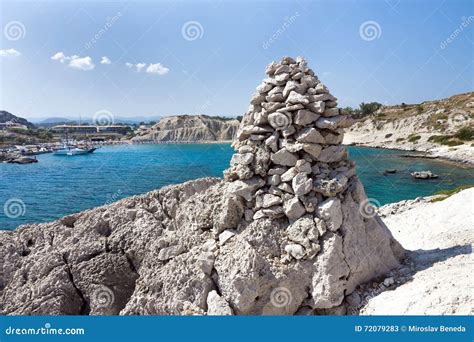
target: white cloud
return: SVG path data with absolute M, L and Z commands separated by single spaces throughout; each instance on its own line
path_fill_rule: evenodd
M 65 60 L 69 60 L 70 58 L 71 57 L 67 57 L 63 52 L 59 52 L 57 53 L 50 58 L 53 60 L 57 60 L 61 62 L 62 63 L 64 63 Z
M 69 67 L 80 70 L 82 70 L 86 71 L 91 70 L 95 68 L 95 66 L 91 58 L 92 57 L 87 56 L 87 57 L 80 58 L 77 56 L 72 56 L 75 58 L 72 58 L 69 64 Z
M 103 64 L 107 65 L 111 64 L 111 61 L 107 56 L 103 56 L 100 63 Z
M 140 72 L 146 65 L 146 63 L 137 63 L 135 66 L 137 70 L 137 72 Z
M 169 72 L 169 68 L 164 67 L 161 63 L 158 63 L 154 64 L 149 64 L 149 65 L 146 70 L 147 73 L 153 74 L 164 75 L 168 73 Z
M 128 62 L 124 64 L 129 68 L 134 68 L 137 72 L 141 72 L 143 69 L 147 73 L 153 74 L 164 75 L 168 73 L 169 72 L 169 68 L 164 67 L 161 63 L 152 64 L 152 63 L 148 64 L 148 67 L 146 63 L 141 63 L 133 64 Z
M 141 63 L 133 64 L 128 62 L 124 64 L 126 65 L 126 66 L 130 68 L 135 68 L 136 71 L 139 72 L 145 67 L 146 67 L 146 63 Z
M 18 51 L 12 48 L 8 49 L 4 49 L 0 50 L 0 57 L 17 57 L 21 55 L 22 54 Z
M 74 69 L 82 70 L 86 71 L 94 69 L 95 67 L 91 57 L 87 56 L 82 58 L 77 55 L 67 56 L 62 52 L 59 52 L 54 55 L 50 58 L 53 60 L 60 61 L 58 62 L 64 63 L 65 61 L 69 61 L 68 66 Z

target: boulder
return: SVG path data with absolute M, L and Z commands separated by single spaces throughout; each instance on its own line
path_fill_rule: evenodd
M 271 161 L 277 165 L 290 166 L 294 166 L 298 160 L 296 156 L 288 151 L 284 148 L 283 148 L 277 152 L 272 154 L 271 157 Z
M 299 142 L 305 143 L 322 144 L 327 143 L 325 139 L 321 134 L 319 131 L 312 127 L 311 127 L 303 129 L 296 134 L 296 140 Z
M 224 316 L 233 315 L 233 312 L 226 300 L 220 296 L 218 294 L 215 290 L 211 290 L 213 291 L 210 291 L 207 297 L 207 315 L 213 315 Z
M 312 190 L 313 186 L 313 182 L 312 179 L 308 178 L 306 173 L 298 173 L 292 180 L 292 188 L 297 196 L 302 196 L 308 193 Z
M 299 200 L 298 197 L 294 197 L 284 202 L 284 212 L 287 217 L 291 220 L 295 220 L 299 218 L 304 215 L 306 211 L 304 207 Z

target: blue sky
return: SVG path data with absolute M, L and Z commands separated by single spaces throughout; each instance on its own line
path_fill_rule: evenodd
M 180 114 L 241 115 L 247 110 L 250 96 L 263 78 L 265 67 L 269 62 L 285 55 L 307 57 L 310 66 L 338 99 L 340 106 L 357 106 L 360 102 L 377 101 L 385 104 L 412 103 L 445 97 L 473 90 L 473 41 L 474 13 L 472 1 L 299 1 L 258 1 L 110 2 L 19 2 L 5 1 L 1 3 L 1 21 L 2 33 L 0 60 L 1 95 L 0 108 L 30 119 L 58 116 L 65 117 L 91 117 L 98 111 L 106 110 L 117 116 L 160 116 Z M 110 64 L 100 64 L 104 55 L 110 60 Z

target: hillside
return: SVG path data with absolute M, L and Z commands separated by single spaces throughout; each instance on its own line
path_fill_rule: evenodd
M 30 128 L 34 128 L 34 124 L 25 119 L 14 115 L 6 111 L 2 111 L 4 110 L 0 111 L 0 123 L 11 122 L 18 123 L 16 124 L 24 125 Z
M 474 165 L 473 125 L 474 111 L 474 92 L 452 96 L 446 99 L 431 101 L 426 101 L 419 104 L 404 104 L 393 106 L 383 106 L 372 115 L 366 118 L 356 120 L 354 124 L 346 130 L 344 143 L 349 144 L 424 152 L 433 157 L 439 157 L 468 164 Z
M 231 141 L 237 131 L 239 124 L 238 119 L 227 119 L 202 115 L 193 116 L 189 115 L 180 115 L 162 118 L 158 123 L 147 130 L 143 131 L 132 139 L 134 141 L 146 141 L 153 140 L 159 142 L 201 142 L 224 141 Z

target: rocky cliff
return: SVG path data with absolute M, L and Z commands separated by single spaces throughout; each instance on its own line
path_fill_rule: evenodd
M 202 115 L 191 116 L 189 115 L 181 115 L 162 118 L 158 123 L 148 130 L 131 139 L 135 141 L 151 140 L 159 142 L 203 142 L 226 141 L 232 141 L 239 125 L 239 121 L 235 119 L 227 119 Z
M 446 99 L 431 101 L 410 105 L 405 104 L 393 106 L 384 106 L 375 113 L 366 118 L 356 120 L 352 126 L 346 130 L 344 144 L 348 144 L 425 152 L 430 156 L 443 158 L 467 164 L 474 165 L 474 92 L 452 96 Z
M 223 180 L 207 178 L 168 187 L 64 218 L 52 223 L 25 225 L 14 232 L 0 232 L 0 258 L 2 269 L 0 285 L 1 314 L 155 314 L 262 315 L 346 313 L 345 298 L 361 284 L 384 275 L 399 266 L 405 252 L 373 210 L 356 175 L 355 167 L 341 143 L 347 118 L 337 107 L 337 100 L 308 67 L 305 60 L 286 57 L 279 63 L 273 62 L 266 69 L 267 77 L 259 86 L 239 127 L 233 146 L 236 150 Z

